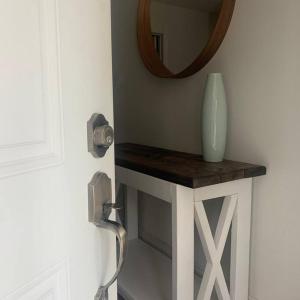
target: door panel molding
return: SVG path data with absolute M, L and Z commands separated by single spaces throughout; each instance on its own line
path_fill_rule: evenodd
M 30 282 L 19 289 L 15 291 L 9 295 L 3 298 L 3 300 L 70 300 L 68 273 L 68 265 L 66 261 L 63 262 L 58 264 L 39 275 L 39 276 Z
M 32 90 L 32 98 L 36 97 L 38 101 L 27 104 L 30 105 L 36 105 L 31 117 L 36 119 L 39 111 L 42 115 L 35 122 L 40 129 L 34 132 L 34 137 L 28 141 L 24 140 L 24 133 L 36 129 L 28 124 L 19 124 L 17 117 L 14 123 L 13 128 L 8 129 L 15 133 L 13 137 L 9 137 L 10 142 L 5 144 L 0 144 L 0 178 L 27 172 L 60 164 L 63 162 L 63 127 L 61 95 L 60 46 L 60 40 L 58 16 L 57 0 L 40 0 L 33 4 L 37 6 L 34 11 L 38 14 L 37 19 L 40 21 L 36 23 L 37 28 L 33 28 L 32 31 L 38 32 L 40 56 L 34 57 L 36 65 L 40 65 L 39 75 L 38 79 L 41 84 L 36 90 Z M 21 101 L 34 101 L 25 97 L 25 99 L 18 95 L 16 102 L 12 109 L 22 109 L 22 105 L 18 106 Z M 29 46 L 36 47 L 34 38 L 32 38 L 32 41 L 28 41 Z M 30 119 L 30 112 L 27 111 L 26 119 Z M 27 70 L 21 70 L 25 75 Z M 35 96 L 40 92 L 40 97 Z M 18 111 L 17 114 L 23 113 Z M 18 85 L 14 88 L 18 89 Z

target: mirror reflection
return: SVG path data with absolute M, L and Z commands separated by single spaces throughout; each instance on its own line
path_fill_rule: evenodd
M 156 51 L 164 65 L 171 71 L 175 73 L 181 72 L 195 60 L 205 47 L 216 24 L 222 0 L 151 0 L 151 27 L 154 46 Z

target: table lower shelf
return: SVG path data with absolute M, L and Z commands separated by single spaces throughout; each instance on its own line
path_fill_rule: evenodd
M 120 275 L 118 281 L 118 286 L 119 294 L 126 300 L 172 300 L 172 264 L 171 259 L 139 239 L 136 239 L 129 242 L 127 255 L 123 270 Z M 195 275 L 195 299 L 200 287 L 201 281 L 201 277 Z

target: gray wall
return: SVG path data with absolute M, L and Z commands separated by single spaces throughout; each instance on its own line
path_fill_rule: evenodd
M 205 72 L 192 78 L 181 80 L 163 80 L 155 77 L 146 70 L 140 58 L 137 46 L 136 35 L 136 24 L 137 0 L 112 0 L 112 13 L 113 23 L 112 27 L 113 35 L 113 55 L 114 77 L 115 117 L 116 141 L 131 141 L 153 145 L 194 152 L 200 152 L 200 116 L 203 81 L 200 79 L 205 77 Z
M 215 19 L 215 15 L 208 12 L 204 12 L 196 9 L 187 8 L 180 6 L 176 6 L 161 2 L 162 1 L 151 1 L 151 28 L 153 32 L 159 33 L 163 34 L 163 54 L 164 64 L 173 72 L 180 72 L 189 64 L 193 62 L 199 54 L 200 49 L 204 48 L 209 38 L 212 28 L 212 24 Z M 183 47 L 184 44 L 187 47 Z
M 136 20 L 137 0 L 113 0 L 113 39 L 115 118 L 117 141 L 129 141 L 197 153 L 201 153 L 201 100 L 205 78 L 208 72 L 217 71 L 224 73 L 229 105 L 229 132 L 226 158 L 264 164 L 268 166 L 268 176 L 254 180 L 253 221 L 251 259 L 251 282 L 250 293 L 254 300 L 298 300 L 300 293 L 300 216 L 300 205 L 298 189 L 300 185 L 299 167 L 300 163 L 300 127 L 299 123 L 300 101 L 299 87 L 300 83 L 300 20 L 299 16 L 300 0 L 238 0 L 232 23 L 226 39 L 218 53 L 208 66 L 195 76 L 182 80 L 165 80 L 154 77 L 145 69 L 139 57 L 136 42 Z

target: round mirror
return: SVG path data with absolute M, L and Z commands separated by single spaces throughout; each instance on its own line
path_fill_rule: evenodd
M 138 30 L 138 39 L 141 55 L 146 66 L 152 73 L 160 77 L 175 78 L 180 78 L 189 76 L 195 73 L 205 66 L 214 55 L 218 49 L 222 42 L 228 29 L 234 9 L 235 0 L 140 0 L 139 7 Z

